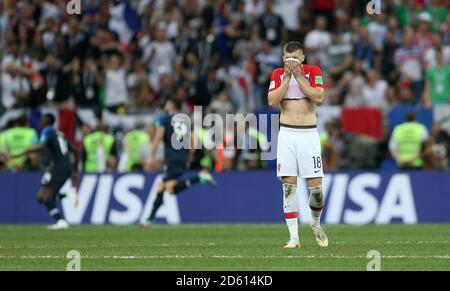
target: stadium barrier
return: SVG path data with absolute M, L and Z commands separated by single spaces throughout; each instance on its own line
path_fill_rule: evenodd
M 450 222 L 450 184 L 449 173 L 429 171 L 413 172 L 369 172 L 353 171 L 327 174 L 324 181 L 324 189 L 326 204 L 323 217 L 324 223 L 333 224 L 378 224 L 401 223 L 405 224 Z M 219 187 L 195 186 L 177 197 L 169 196 L 165 197 L 165 204 L 158 213 L 158 218 L 171 224 L 184 223 L 278 223 L 283 222 L 281 186 L 273 171 L 234 172 L 217 175 Z M 79 191 L 80 199 L 78 208 L 73 208 L 68 198 L 62 201 L 63 213 L 71 224 L 106 224 L 125 225 L 137 223 L 150 213 L 155 194 L 156 186 L 162 176 L 153 174 L 111 174 L 93 175 L 84 175 Z M 51 222 L 43 206 L 37 204 L 35 197 L 42 175 L 38 173 L 28 174 L 0 174 L 0 223 L 5 224 L 32 223 L 47 223 Z M 298 192 L 302 224 L 309 221 L 308 195 L 305 183 L 301 180 Z M 70 190 L 70 181 L 63 188 L 63 192 Z

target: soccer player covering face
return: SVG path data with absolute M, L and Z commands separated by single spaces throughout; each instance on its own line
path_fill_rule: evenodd
M 163 198 L 165 193 L 172 195 L 176 195 L 196 184 L 210 184 L 215 186 L 217 183 L 207 170 L 200 171 L 197 175 L 186 179 L 180 179 L 187 169 L 190 157 L 194 152 L 194 147 L 190 150 L 185 148 L 175 149 L 173 145 L 174 138 L 181 143 L 187 139 L 191 130 L 188 126 L 183 118 L 176 114 L 180 112 L 181 104 L 177 99 L 169 99 L 166 103 L 164 109 L 166 113 L 156 121 L 157 130 L 154 138 L 152 142 L 152 148 L 150 166 L 151 170 L 155 168 L 157 151 L 162 140 L 164 144 L 164 151 L 165 159 L 163 180 L 158 187 L 157 194 L 150 216 L 141 225 L 146 228 L 154 224 L 157 212 L 164 202 Z M 189 135 L 192 137 L 195 135 Z
M 51 229 L 64 229 L 69 227 L 68 223 L 64 220 L 57 207 L 56 202 L 57 197 L 63 198 L 67 196 L 59 192 L 68 179 L 72 177 L 72 188 L 69 194 L 72 201 L 73 206 L 77 207 L 78 201 L 78 196 L 75 189 L 79 187 L 80 178 L 77 170 L 80 157 L 79 153 L 71 143 L 67 140 L 63 134 L 54 128 L 55 118 L 52 114 L 45 114 L 40 121 L 41 134 L 39 144 L 33 146 L 28 150 L 15 156 L 5 157 L 8 159 L 15 159 L 19 157 L 27 155 L 34 152 L 45 152 L 49 165 L 46 172 L 42 178 L 41 187 L 38 192 L 37 197 L 38 202 L 44 205 L 48 211 L 51 217 L 55 220 L 55 224 L 49 227 Z M 71 160 L 71 153 L 74 157 L 74 164 Z
M 283 189 L 284 216 L 290 233 L 290 239 L 285 248 L 295 248 L 300 247 L 300 243 L 298 231 L 298 224 L 299 206 L 296 193 L 297 187 L 297 177 L 306 178 L 309 190 L 309 204 L 311 211 L 311 221 L 310 225 L 319 246 L 324 247 L 328 246 L 328 239 L 320 225 L 320 219 L 324 203 L 322 188 L 323 168 L 322 170 L 321 147 L 317 126 L 317 117 L 314 109 L 324 101 L 324 89 L 322 73 L 319 67 L 306 65 L 303 64 L 305 58 L 300 42 L 289 42 L 284 47 L 284 53 L 283 57 L 284 67 L 276 69 L 272 74 L 268 97 L 269 105 L 273 107 L 281 106 L 280 127 L 278 139 L 277 162 L 277 176 L 282 179 Z

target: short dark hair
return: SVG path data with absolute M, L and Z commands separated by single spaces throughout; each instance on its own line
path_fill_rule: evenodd
M 169 101 L 167 102 L 171 102 L 174 106 L 176 110 L 181 110 L 182 106 L 182 102 L 179 100 L 175 98 L 171 98 L 167 100 Z
M 53 126 L 55 123 L 56 119 L 54 115 L 50 113 L 48 113 L 43 116 L 43 118 L 44 118 L 47 125 L 49 126 Z
M 299 41 L 291 41 L 289 42 L 287 42 L 284 46 L 283 51 L 287 53 L 292 53 L 299 50 L 303 51 L 303 48 Z
M 416 113 L 414 112 L 410 112 L 406 113 L 405 117 L 407 122 L 411 122 L 416 121 Z

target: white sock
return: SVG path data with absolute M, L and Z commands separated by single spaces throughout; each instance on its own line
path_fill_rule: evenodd
M 323 198 L 323 194 L 321 185 L 317 187 L 309 187 L 310 196 L 309 199 L 309 203 L 311 211 L 311 224 L 314 226 L 320 226 L 320 221 L 324 203 Z
M 284 183 L 283 186 L 283 194 L 284 214 L 285 218 L 288 228 L 291 240 L 299 240 L 298 229 L 298 223 L 299 207 L 297 199 L 296 191 L 297 187 L 296 185 Z

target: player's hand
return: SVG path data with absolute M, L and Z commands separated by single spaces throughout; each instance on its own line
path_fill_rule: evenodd
M 72 186 L 77 189 L 79 188 L 81 179 L 80 176 L 79 172 L 73 172 L 71 176 Z
M 303 75 L 303 73 L 300 64 L 296 62 L 290 62 L 292 67 L 292 73 L 295 79 L 299 80 Z
M 290 64 L 292 62 L 286 62 L 284 66 L 284 71 L 283 80 L 290 80 L 292 76 L 292 70 Z

